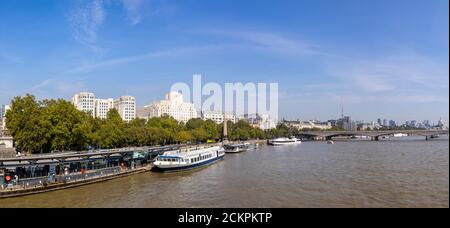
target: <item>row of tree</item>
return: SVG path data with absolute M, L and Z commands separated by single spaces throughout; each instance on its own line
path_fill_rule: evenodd
M 18 150 L 29 153 L 48 153 L 54 151 L 85 150 L 91 148 L 102 148 L 106 149 L 133 146 L 142 146 L 163 145 L 185 143 L 200 143 L 220 141 L 223 137 L 223 124 L 217 124 L 210 120 L 193 119 L 185 123 L 179 122 L 168 116 L 146 120 L 136 119 L 130 122 L 123 121 L 119 113 L 114 109 L 109 112 L 106 119 L 95 118 L 89 113 L 79 111 L 73 104 L 62 99 L 37 101 L 33 95 L 27 95 L 23 97 L 15 97 L 11 104 L 11 108 L 6 115 L 6 126 L 13 137 Z M 291 135 L 293 131 L 284 125 L 280 125 L 275 129 L 264 131 L 253 127 L 243 120 L 236 123 L 228 122 L 228 139 L 234 140 L 264 139 Z

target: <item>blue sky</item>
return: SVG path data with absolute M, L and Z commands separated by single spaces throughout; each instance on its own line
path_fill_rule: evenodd
M 7 104 L 12 97 L 30 92 L 41 98 L 69 98 L 78 91 L 85 90 L 95 92 L 98 97 L 115 97 L 128 93 L 137 97 L 139 106 L 161 98 L 175 82 L 191 82 L 193 74 L 203 74 L 203 82 L 280 82 L 280 116 L 292 119 L 331 119 L 340 116 L 340 102 L 344 100 L 345 112 L 355 119 L 369 121 L 380 117 L 401 121 L 413 119 L 437 121 L 441 116 L 448 124 L 449 96 L 449 24 L 448 0 L 314 0 L 283 0 L 208 1 L 194 0 L 82 0 L 76 1 L 33 0 L 0 1 L 0 103 Z

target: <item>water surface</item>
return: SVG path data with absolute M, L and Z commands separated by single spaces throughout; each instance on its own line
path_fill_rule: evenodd
M 82 187 L 30 196 L 0 200 L 0 207 L 449 207 L 449 144 L 448 137 L 435 140 L 426 141 L 422 138 L 408 138 L 398 140 L 387 140 L 378 142 L 364 141 L 353 142 L 347 141 L 338 141 L 333 145 L 320 142 L 305 142 L 300 145 L 277 147 L 264 146 L 257 150 L 244 153 L 227 155 L 225 160 L 203 169 L 188 172 L 171 174 L 147 173 Z

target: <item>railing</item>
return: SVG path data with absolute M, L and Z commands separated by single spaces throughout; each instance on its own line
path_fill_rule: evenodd
M 27 189 L 31 188 L 44 187 L 53 184 L 66 184 L 80 182 L 82 181 L 100 179 L 98 178 L 113 176 L 129 171 L 131 169 L 123 169 L 120 167 L 109 167 L 111 168 L 106 168 L 93 171 L 90 171 L 86 173 L 76 173 L 65 175 L 57 175 L 45 177 L 41 177 L 21 179 L 17 181 L 13 179 L 8 185 L 4 184 L 0 186 L 0 190 L 12 190 Z
M 204 145 L 193 145 L 185 146 L 181 147 L 176 150 L 170 151 L 172 150 L 166 151 L 165 155 L 173 155 L 181 153 L 184 153 L 197 150 L 206 149 L 214 147 L 220 145 L 218 144 L 206 144 Z
M 10 131 L 4 130 L 0 130 L 0 137 L 10 137 L 11 136 L 9 132 Z

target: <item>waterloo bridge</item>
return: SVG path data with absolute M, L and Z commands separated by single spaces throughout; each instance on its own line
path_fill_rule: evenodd
M 379 131 L 376 130 L 372 131 L 303 131 L 296 135 L 297 137 L 306 138 L 312 138 L 316 140 L 331 140 L 335 137 L 345 137 L 364 136 L 369 137 L 373 141 L 379 141 L 380 137 L 387 136 L 392 136 L 396 134 L 405 134 L 409 136 L 413 135 L 418 136 L 423 136 L 427 140 L 431 138 L 434 138 L 440 135 L 448 135 L 450 131 L 446 130 L 379 130 Z
M 411 135 L 422 136 L 427 140 L 431 138 L 434 138 L 440 135 L 448 135 L 450 130 L 384 130 L 378 131 L 374 131 L 303 131 L 296 135 L 297 137 L 304 138 L 311 138 L 315 140 L 331 140 L 335 137 L 343 137 L 364 136 L 369 137 L 373 141 L 379 141 L 380 137 L 387 136 L 391 136 L 397 134 L 405 134 L 409 136 Z M 14 144 L 13 142 L 13 138 L 4 132 L 0 132 L 0 148 L 12 148 Z

